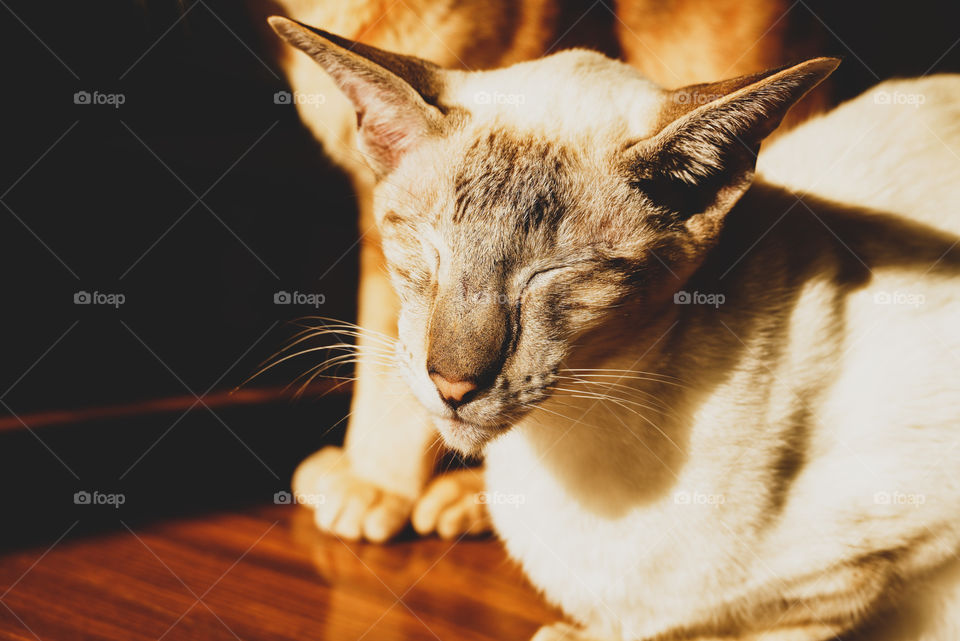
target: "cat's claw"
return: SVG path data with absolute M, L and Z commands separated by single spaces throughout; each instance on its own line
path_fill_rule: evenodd
M 450 539 L 466 534 L 476 535 L 490 531 L 491 527 L 482 492 L 484 488 L 482 470 L 468 468 L 440 475 L 430 483 L 413 508 L 412 523 L 415 530 L 421 534 L 428 534 L 435 531 L 441 538 Z
M 370 482 L 359 478 L 352 473 L 349 461 L 341 447 L 328 446 L 311 455 L 298 466 L 293 478 L 293 491 L 298 500 L 313 508 L 315 521 L 321 530 L 349 540 L 365 539 L 374 542 L 383 542 L 393 537 L 404 528 L 409 519 L 413 504 L 412 500 L 385 490 Z

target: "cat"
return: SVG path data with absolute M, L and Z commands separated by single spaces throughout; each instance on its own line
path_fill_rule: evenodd
M 652 0 L 625 0 L 607 5 L 579 0 L 463 0 L 456 2 L 409 0 L 400 3 L 377 0 L 273 0 L 251 2 L 254 12 L 264 17 L 279 10 L 302 22 L 317 24 L 368 45 L 419 56 L 446 68 L 489 69 L 531 59 L 564 47 L 588 46 L 622 58 L 656 81 L 674 86 L 776 66 L 787 61 L 787 55 L 814 55 L 825 33 L 823 26 L 785 0 L 715 0 L 708 2 L 666 4 Z M 477 532 L 486 528 L 485 515 L 461 496 L 469 489 L 481 490 L 482 478 L 470 472 L 456 472 L 427 484 L 436 463 L 436 433 L 425 411 L 389 370 L 371 358 L 360 361 L 344 449 L 329 446 L 306 460 L 294 476 L 295 491 L 324 494 L 328 500 L 314 507 L 317 526 L 344 538 L 382 541 L 398 533 L 411 517 L 416 531 L 452 538 L 467 530 Z M 398 305 L 387 278 L 372 209 L 374 177 L 356 145 L 354 108 L 331 80 L 307 57 L 286 46 L 275 55 L 295 94 L 309 99 L 293 101 L 305 125 L 338 165 L 346 170 L 356 191 L 360 230 L 359 343 L 362 349 L 376 350 L 379 335 L 396 336 Z M 822 86 L 789 114 L 797 122 L 829 105 L 832 93 Z M 382 398 L 400 399 L 388 416 L 384 413 Z M 450 505 L 448 497 L 460 497 L 460 501 Z
M 320 64 L 356 108 L 359 144 L 378 176 L 372 202 L 391 278 L 400 302 L 395 364 L 451 449 L 485 456 L 485 502 L 496 531 L 532 583 L 574 622 L 543 626 L 534 640 L 822 641 L 851 633 L 869 641 L 956 641 L 960 636 L 960 476 L 960 367 L 960 75 L 888 83 L 783 136 L 757 158 L 761 143 L 799 99 L 833 72 L 839 60 L 822 58 L 730 80 L 665 91 L 622 62 L 577 48 L 485 73 L 444 70 L 431 63 L 366 47 L 284 18 L 271 18 L 273 29 Z M 477 100 L 482 94 L 513 97 L 499 101 Z

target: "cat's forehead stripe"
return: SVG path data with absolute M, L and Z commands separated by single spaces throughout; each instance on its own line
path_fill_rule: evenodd
M 480 137 L 466 150 L 454 179 L 455 206 L 454 211 L 454 222 L 468 224 L 505 226 L 516 231 L 527 233 L 537 229 L 549 232 L 555 228 L 564 210 L 565 191 L 570 182 L 568 176 L 571 155 L 563 145 L 549 143 L 533 136 L 504 131 L 493 131 Z

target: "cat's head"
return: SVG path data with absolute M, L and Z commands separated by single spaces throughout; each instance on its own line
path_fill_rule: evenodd
M 834 70 L 839 61 L 823 57 L 779 70 L 676 90 L 662 90 L 627 65 L 585 50 L 571 50 L 499 70 L 480 72 L 448 71 L 420 59 L 385 52 L 283 19 L 271 18 L 272 27 L 289 42 L 311 56 L 327 71 L 356 108 L 360 150 L 377 176 L 374 207 L 391 276 L 401 301 L 398 360 L 412 390 L 434 417 L 447 445 L 472 453 L 549 395 L 562 361 L 604 333 L 595 329 L 627 321 L 638 328 L 681 288 L 715 242 L 726 214 L 750 185 L 760 141 L 776 127 L 790 106 Z

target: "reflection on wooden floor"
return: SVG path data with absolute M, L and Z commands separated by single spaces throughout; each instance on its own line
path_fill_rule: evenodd
M 507 561 L 499 542 L 491 540 L 408 540 L 384 546 L 346 543 L 315 532 L 308 512 L 301 507 L 271 506 L 242 512 L 161 523 L 133 530 L 122 529 L 104 535 L 73 539 L 69 535 L 55 546 L 14 552 L 0 558 L 0 636 L 0 638 L 50 641 L 63 639 L 146 640 L 353 640 L 526 640 L 541 624 L 557 619 L 525 582 L 517 568 Z

